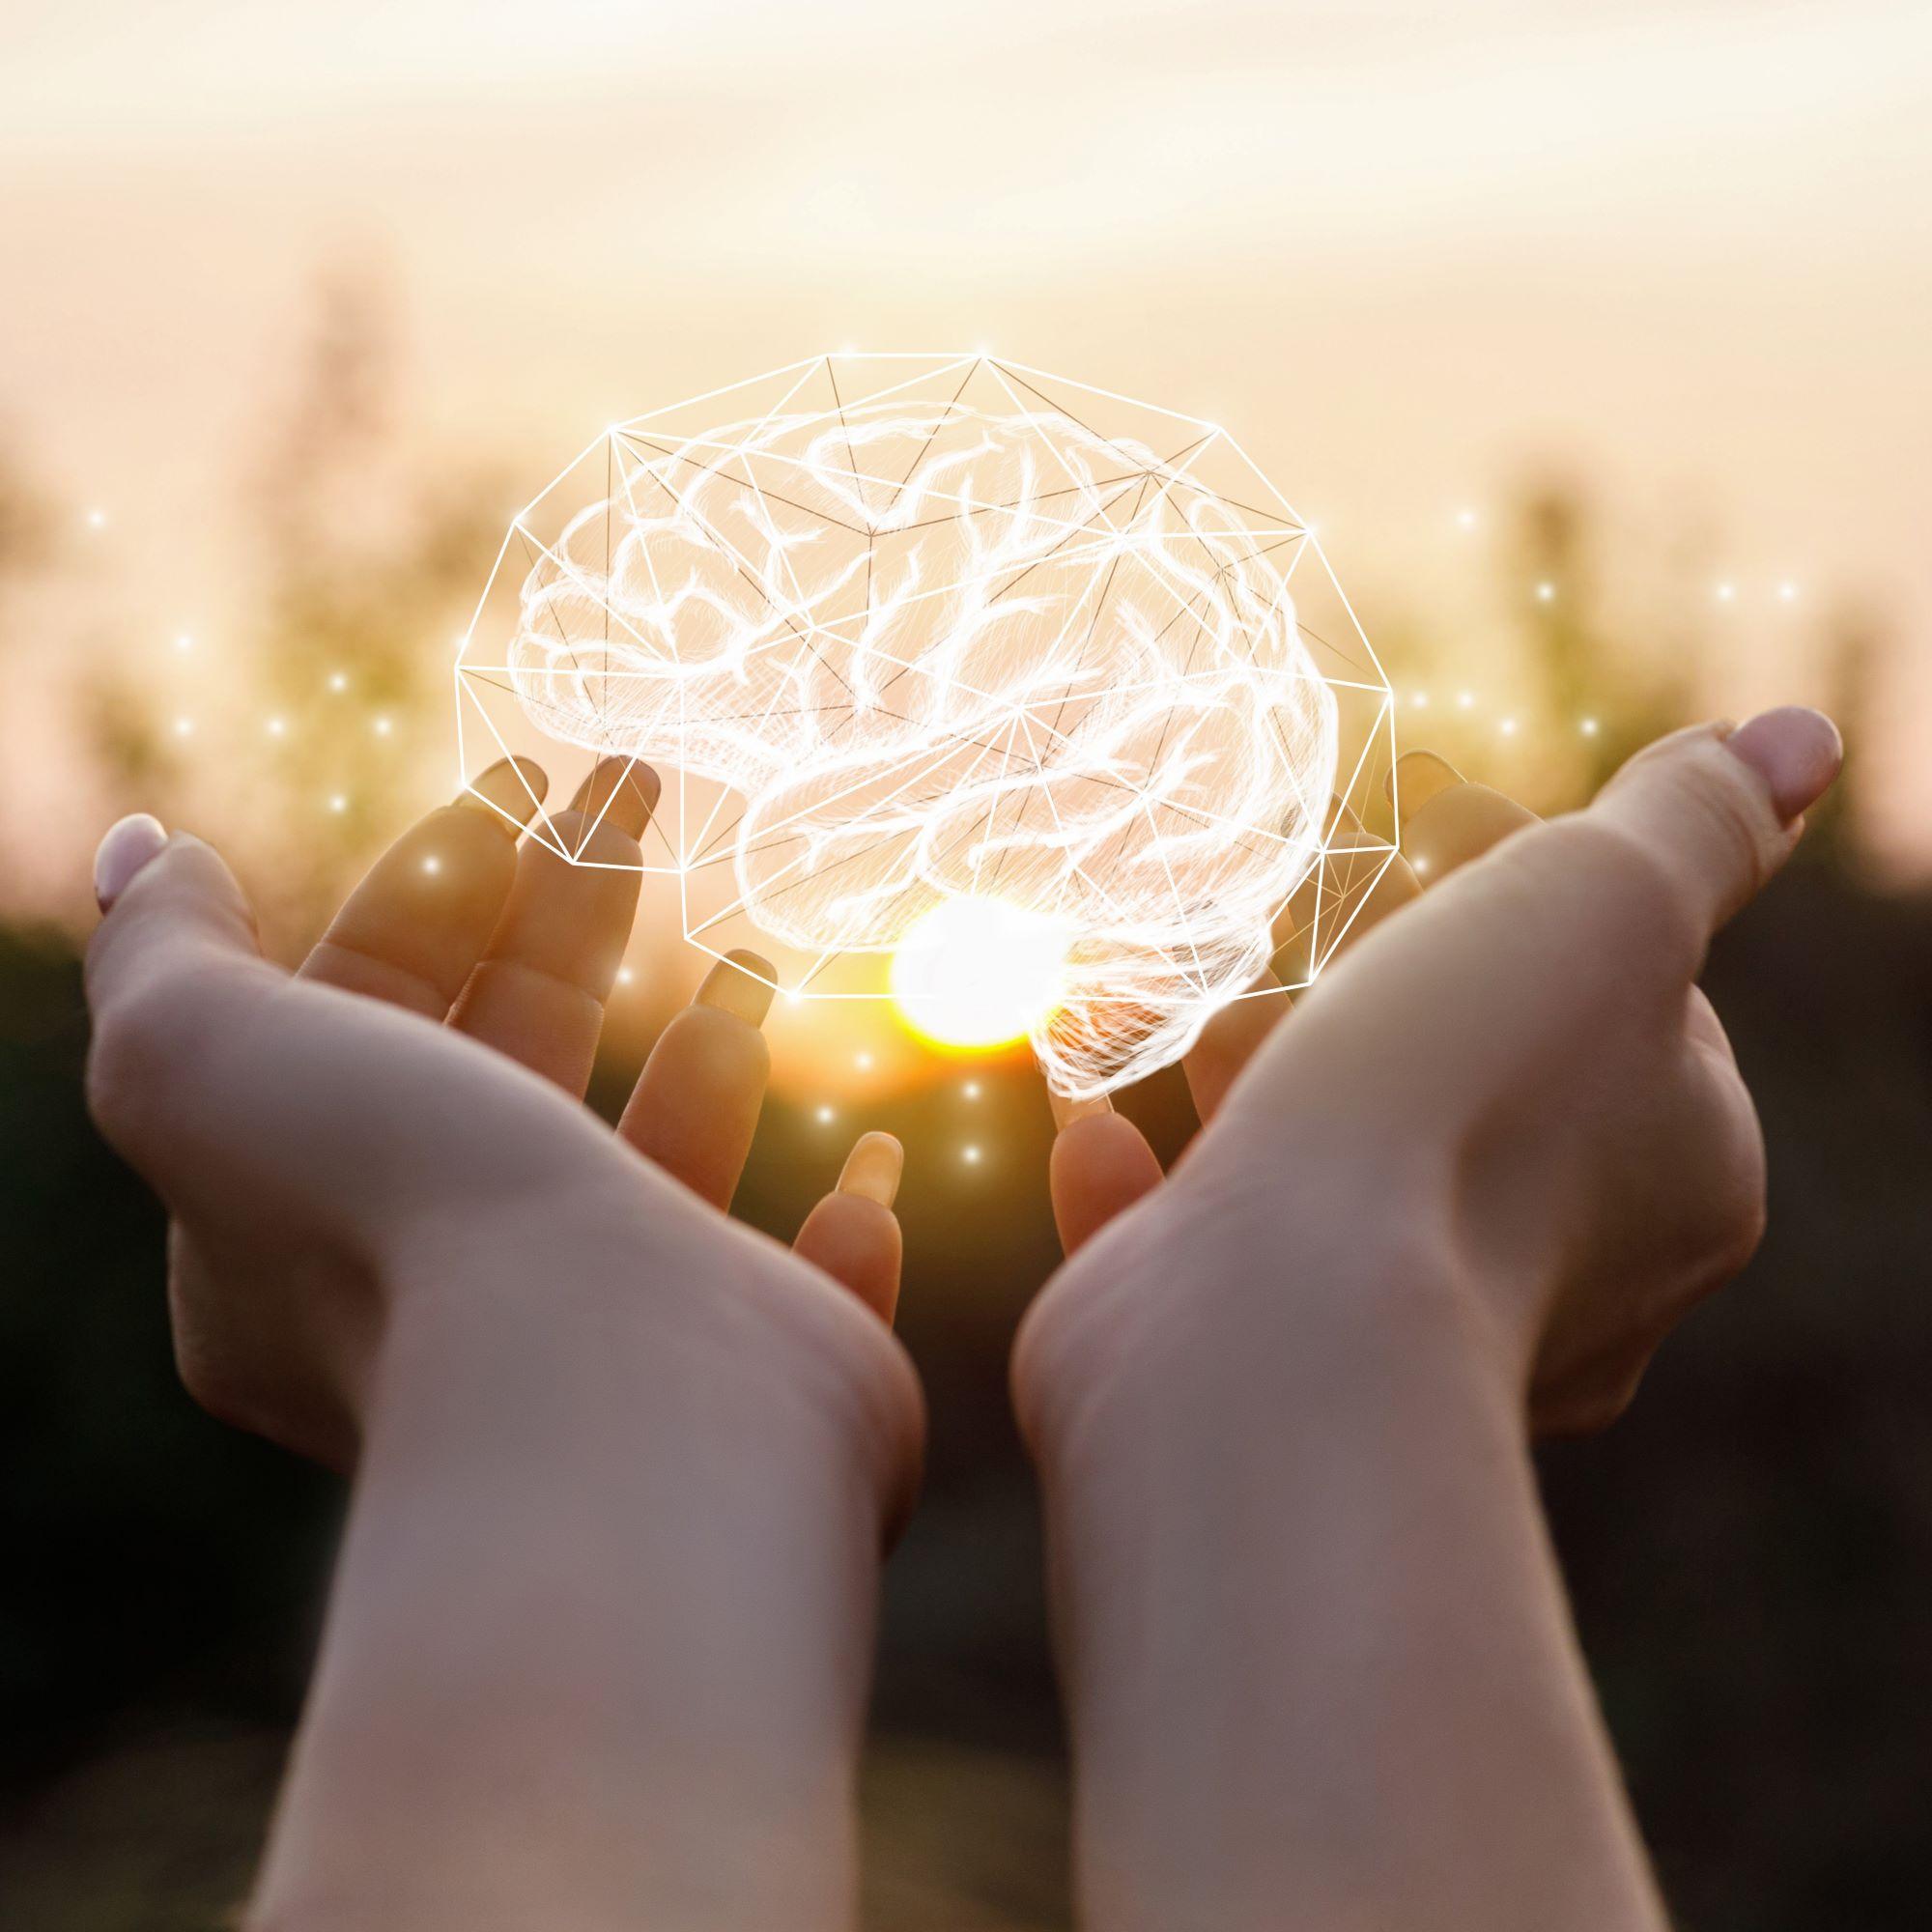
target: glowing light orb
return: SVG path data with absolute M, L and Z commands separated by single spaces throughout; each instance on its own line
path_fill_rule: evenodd
M 925 1039 L 943 1046 L 968 1050 L 1004 1046 L 1026 1036 L 1047 1019 L 1065 996 L 1066 957 L 1073 934 L 1071 923 L 994 897 L 969 895 L 942 901 L 914 924 L 894 955 L 890 975 L 892 995 L 904 1019 Z
M 1027 1036 L 1058 1091 L 1088 1097 L 1165 1065 L 1287 946 L 1291 986 L 1318 972 L 1393 850 L 1383 789 L 1395 758 L 1389 685 L 1309 527 L 1221 428 L 990 355 L 820 357 L 611 428 L 517 517 L 456 662 L 465 777 L 513 753 L 549 766 L 552 801 L 568 800 L 554 745 L 650 759 L 666 779 L 639 868 L 674 877 L 688 940 L 721 956 L 738 920 L 791 999 L 890 997 L 927 1038 L 967 1046 Z M 558 826 L 533 793 L 529 834 L 576 863 L 602 864 L 581 820 Z M 885 973 L 839 968 L 869 953 L 894 961 Z

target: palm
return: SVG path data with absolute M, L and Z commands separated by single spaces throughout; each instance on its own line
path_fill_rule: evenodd
M 302 1096 L 299 1110 L 270 1107 L 250 1151 L 263 1170 L 255 1186 L 188 1184 L 170 1193 L 169 1294 L 178 1361 L 188 1388 L 213 1412 L 339 1468 L 355 1462 L 363 1383 L 385 1312 L 379 1249 L 331 1201 L 331 1218 L 304 1212 L 305 1181 L 282 1168 L 332 1169 L 337 1183 L 358 1139 L 397 1147 L 438 1199 L 494 1207 L 530 1187 L 617 1200 L 663 1188 L 656 1214 L 672 1220 L 727 1208 L 756 1124 L 768 1059 L 758 1028 L 769 995 L 756 973 L 725 961 L 661 1037 L 614 1133 L 582 1108 L 608 998 L 628 937 L 638 892 L 638 842 L 656 782 L 620 764 L 600 767 L 557 822 L 600 867 L 569 866 L 541 844 L 516 845 L 517 801 L 534 809 L 529 768 L 498 767 L 495 798 L 508 817 L 468 802 L 429 814 L 385 854 L 273 1004 L 274 1038 L 255 1038 L 242 1101 L 230 1104 L 215 1130 L 240 1134 L 263 1086 Z M 799 1237 L 811 1268 L 768 1243 L 770 1262 L 823 1290 L 825 1269 L 889 1317 L 897 1280 L 898 1236 L 889 1208 L 897 1172 L 896 1144 L 868 1135 L 855 1151 L 838 1194 L 820 1204 Z M 364 1184 L 372 1221 L 392 1171 Z

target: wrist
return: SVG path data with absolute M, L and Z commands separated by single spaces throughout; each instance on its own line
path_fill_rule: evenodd
M 759 1237 L 644 1190 L 648 1211 L 588 1195 L 548 1203 L 540 1218 L 416 1226 L 388 1258 L 391 1307 L 369 1384 L 364 1450 L 319 1664 L 262 1885 L 264 1921 L 479 1928 L 548 1923 L 566 1898 L 574 1924 L 664 1923 L 720 1932 L 847 1923 L 854 1883 L 853 1787 L 867 1692 L 882 1519 L 909 1490 L 920 1413 L 910 1367 L 879 1322 L 854 1302 L 848 1313 Z
M 1293 1390 L 1317 1403 L 1344 1383 L 1360 1396 L 1416 1375 L 1468 1384 L 1520 1411 L 1522 1352 L 1489 1304 L 1459 1252 L 1450 1189 L 1435 1174 L 1403 1171 L 1397 1163 L 1286 1156 L 1264 1178 L 1186 1164 L 1152 1202 L 1111 1225 L 1074 1259 L 1029 1312 L 1013 1349 L 1014 1401 L 1024 1434 L 1048 1477 L 1082 1453 L 1085 1437 L 1145 1433 L 1150 1415 L 1160 1414 L 1163 1427 L 1214 1438 L 1224 1432 L 1228 1415 L 1213 1390 L 1260 1377 L 1287 1400 Z
M 1016 1393 L 1044 1489 L 1055 1630 L 1074 1741 L 1078 1889 L 1086 1922 L 1117 1932 L 1192 1923 L 1244 1927 L 1345 1919 L 1511 1926 L 1588 1916 L 1570 1905 L 1593 1898 L 1630 1903 L 1616 1923 L 1650 1924 L 1647 1887 L 1570 1636 L 1538 1518 L 1518 1367 L 1454 1266 L 1434 1217 L 1393 1190 L 1378 1213 L 1342 1210 L 1336 1188 L 1314 1190 L 1305 1167 L 1294 1183 L 1301 1217 L 1275 1196 L 1264 1214 L 1206 1193 L 1094 1256 L 1106 1275 L 1069 1275 L 1065 1301 L 1043 1304 L 1015 1355 Z M 1548 1917 L 1525 1918 L 1511 1880 L 1546 1837 L 1561 1873 Z M 1398 1857 L 1387 1854 L 1388 1817 L 1405 1821 Z
M 619 1371 L 634 1395 L 639 1425 L 723 1435 L 738 1417 L 759 1418 L 738 1450 L 780 1452 L 781 1438 L 806 1431 L 864 1480 L 884 1521 L 895 1526 L 909 1509 L 918 1480 L 923 1431 L 923 1396 L 904 1348 L 867 1309 L 794 1268 L 768 1239 L 650 1177 L 616 1199 L 607 1187 L 554 1191 L 541 1202 L 419 1217 L 404 1225 L 383 1265 L 385 1316 L 381 1343 L 364 1379 L 364 1429 L 384 1407 L 405 1406 L 443 1373 L 452 1349 L 497 1337 L 497 1356 L 513 1384 L 567 1402 L 582 1377 Z

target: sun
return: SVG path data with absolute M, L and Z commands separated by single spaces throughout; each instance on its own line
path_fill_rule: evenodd
M 964 895 L 948 898 L 914 923 L 893 957 L 890 989 L 900 1013 L 914 1031 L 928 1041 L 949 1048 L 974 1050 L 1003 1046 L 1023 1037 L 1062 1001 L 1065 962 L 1072 934 L 1067 923 L 990 896 Z

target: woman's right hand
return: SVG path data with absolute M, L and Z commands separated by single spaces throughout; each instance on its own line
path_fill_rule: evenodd
M 1835 729 L 1815 712 L 1774 711 L 1732 733 L 1702 726 L 1664 739 L 1631 761 L 1588 810 L 1548 824 L 1426 757 L 1404 762 L 1417 797 L 1404 846 L 1354 928 L 1361 937 L 1284 1019 L 1279 999 L 1239 1002 L 1210 1022 L 1187 1067 L 1208 1122 L 1168 1183 L 1129 1124 L 1107 1115 L 1069 1122 L 1055 1151 L 1055 1199 L 1075 1246 L 1138 1200 L 1042 1296 L 1037 1324 L 1058 1326 L 1053 1303 L 1098 1295 L 1124 1257 L 1182 1243 L 1212 1262 L 1207 1272 L 1305 1299 L 1322 1293 L 1302 1258 L 1320 1255 L 1332 1276 L 1360 1274 L 1347 1257 L 1402 1248 L 1406 1277 L 1450 1278 L 1477 1332 L 1494 1342 L 1543 1431 L 1598 1427 L 1625 1406 L 1653 1350 L 1690 1305 L 1740 1269 L 1760 1238 L 1765 1185 L 1761 1133 L 1720 1023 L 1694 980 L 1713 931 L 1766 883 L 1799 839 L 1803 812 L 1833 781 L 1841 755 Z
M 1750 1100 L 1695 978 L 1712 933 L 1773 876 L 1839 763 L 1836 732 L 1815 713 L 1789 711 L 1669 737 L 1634 759 L 1586 811 L 1517 830 L 1377 924 L 1235 1068 L 1264 1001 L 1239 1002 L 1196 1050 L 1195 1086 L 1220 1102 L 1169 1181 L 1118 1116 L 1073 1119 L 1060 1134 L 1054 1179 L 1063 1226 L 1087 1236 L 1029 1314 L 1014 1352 L 1015 1402 L 1040 1471 L 1076 1766 L 1077 1889 L 1086 1921 L 1118 1932 L 1298 1924 L 1528 1932 L 1572 1923 L 1655 1932 L 1665 1922 L 1570 1628 L 1528 1459 L 1529 1427 L 1587 1427 L 1616 1412 L 1671 1323 L 1747 1259 L 1763 1224 L 1764 1151 Z

